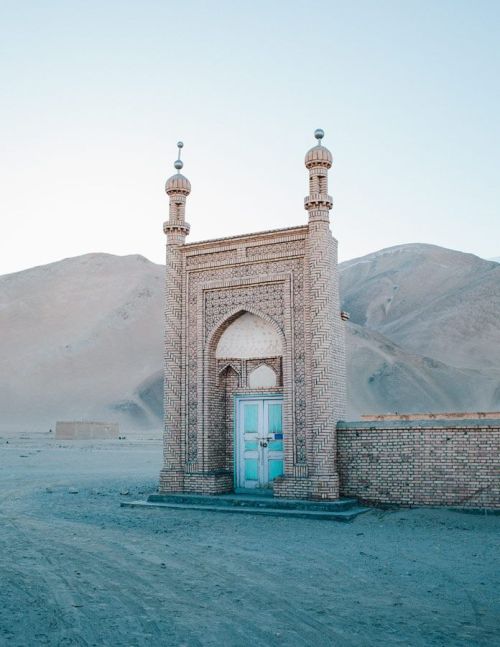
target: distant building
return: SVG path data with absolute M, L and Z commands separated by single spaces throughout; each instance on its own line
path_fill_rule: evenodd
M 323 131 L 315 131 L 317 144 L 306 153 L 305 165 L 309 173 L 309 191 L 304 203 L 309 222 L 301 226 L 188 244 L 184 243 L 190 229 L 185 219 L 186 200 L 192 185 L 180 172 L 183 164 L 179 157 L 174 166 L 178 172 L 165 183 L 170 203 L 169 220 L 163 225 L 167 240 L 166 263 L 166 315 L 164 464 L 160 479 L 160 492 L 224 493 L 237 489 L 255 490 L 272 488 L 275 496 L 336 499 L 340 494 L 336 460 L 336 422 L 345 416 L 345 358 L 343 322 L 340 311 L 337 269 L 337 242 L 331 235 L 328 219 L 333 200 L 328 194 L 328 171 L 332 165 L 332 153 L 322 145 Z
M 56 424 L 56 433 L 55 437 L 58 439 L 75 440 L 80 439 L 117 439 L 119 436 L 119 427 L 118 423 L 87 421 L 58 421 Z

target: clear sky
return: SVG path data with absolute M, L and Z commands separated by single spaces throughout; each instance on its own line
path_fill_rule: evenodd
M 353 258 L 383 247 L 410 242 L 428 242 L 489 257 L 500 256 L 500 3 L 496 0 L 300 1 L 94 0 L 2 0 L 0 4 L 0 152 L 1 192 L 0 274 L 89 252 L 138 253 L 162 263 L 165 244 L 161 226 L 169 211 L 163 183 L 173 171 L 177 140 L 184 140 L 184 173 L 193 185 L 186 212 L 192 227 L 190 241 L 305 223 L 303 200 L 308 188 L 303 158 L 317 127 L 325 129 L 325 143 L 335 156 L 329 187 L 334 199 L 332 230 L 339 240 L 341 259 Z

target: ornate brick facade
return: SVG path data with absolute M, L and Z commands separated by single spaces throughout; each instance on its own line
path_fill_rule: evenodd
M 303 226 L 188 244 L 184 241 L 189 229 L 184 217 L 185 203 L 191 185 L 179 172 L 167 181 L 166 190 L 170 200 L 170 216 L 164 227 L 167 238 L 166 286 L 165 399 L 164 464 L 160 477 L 160 492 L 228 493 L 234 486 L 234 399 L 236 395 L 281 393 L 283 397 L 284 473 L 273 481 L 274 495 L 301 498 L 338 498 L 339 484 L 336 463 L 336 422 L 345 416 L 345 362 L 343 323 L 340 316 L 337 269 L 337 243 L 329 230 L 329 211 L 333 203 L 327 192 L 327 173 L 332 163 L 331 153 L 321 145 L 322 131 L 317 131 L 318 144 L 306 154 L 310 190 L 304 204 L 309 213 L 309 222 Z M 217 359 L 216 349 L 223 332 L 243 313 L 251 313 L 269 324 L 281 340 L 282 356 Z M 249 389 L 248 374 L 263 362 L 276 373 L 276 384 L 272 388 Z M 179 157 L 175 168 L 183 168 Z

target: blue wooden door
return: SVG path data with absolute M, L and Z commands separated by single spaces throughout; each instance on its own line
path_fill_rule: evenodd
M 238 488 L 252 489 L 269 488 L 275 478 L 283 474 L 284 468 L 283 443 L 283 425 L 282 398 L 247 398 L 239 400 L 237 409 L 236 448 L 236 484 Z

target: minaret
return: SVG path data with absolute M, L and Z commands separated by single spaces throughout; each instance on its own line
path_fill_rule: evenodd
M 167 181 L 164 189 L 169 197 L 169 220 L 165 222 L 163 228 L 164 232 L 167 236 L 167 245 L 181 245 L 185 243 L 185 238 L 189 233 L 190 228 L 189 224 L 185 222 L 185 213 L 186 199 L 191 191 L 191 185 L 188 179 L 179 172 L 183 167 L 183 163 L 181 159 L 181 150 L 184 145 L 180 140 L 177 144 L 178 150 L 178 159 L 173 163 L 177 173 L 170 177 Z
M 181 406 L 182 360 L 182 263 L 181 248 L 190 229 L 189 225 L 185 220 L 185 211 L 186 199 L 192 190 L 189 180 L 180 173 L 184 163 L 180 159 L 183 142 L 178 142 L 178 159 L 173 163 L 177 172 L 167 180 L 165 190 L 169 198 L 169 220 L 164 223 L 163 228 L 167 238 L 166 247 L 165 317 L 164 386 L 164 464 L 160 474 L 160 492 L 182 492 L 183 486 L 182 425 Z
M 339 483 L 336 462 L 336 422 L 345 417 L 345 353 L 343 324 L 340 315 L 337 267 L 337 242 L 331 235 L 329 224 L 329 212 L 334 204 L 328 192 L 328 171 L 332 165 L 332 154 L 320 143 L 325 133 L 318 128 L 314 134 L 318 142 L 305 156 L 305 165 L 309 172 L 309 193 L 304 202 L 309 215 L 309 228 L 307 249 L 309 285 L 311 391 L 309 404 L 310 436 L 308 451 L 309 474 L 311 479 L 311 494 L 313 498 L 334 499 L 339 497 Z

